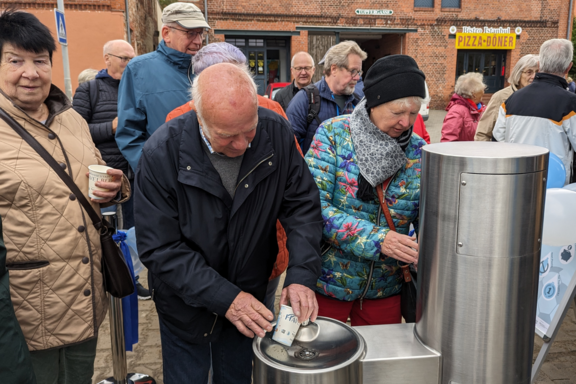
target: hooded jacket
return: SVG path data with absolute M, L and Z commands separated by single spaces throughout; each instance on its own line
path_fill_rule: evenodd
M 458 141 L 474 141 L 474 137 L 477 127 L 479 121 L 485 108 L 483 104 L 481 109 L 479 110 L 475 107 L 466 99 L 455 93 L 452 97 L 450 102 L 446 108 L 448 112 L 444 119 L 442 130 L 441 142 Z
M 101 69 L 94 80 L 80 84 L 75 93 L 73 99 L 73 107 L 88 123 L 93 140 L 108 166 L 122 170 L 129 179 L 133 179 L 133 174 L 126 160 L 120 151 L 116 142 L 114 133 L 112 131 L 112 122 L 118 115 L 117 109 L 118 101 L 118 91 L 120 80 L 115 79 L 110 76 L 106 69 Z M 95 90 L 98 91 L 96 100 L 91 100 L 91 95 L 96 93 Z M 95 88 L 91 93 L 91 87 Z
M 30 350 L 35 351 L 61 347 L 82 342 L 97 336 L 98 329 L 106 314 L 107 302 L 101 269 L 101 248 L 99 235 L 76 197 L 46 162 L 13 129 L 0 119 L 0 183 L 1 187 L 0 209 L 7 252 L 7 267 L 10 273 L 11 295 L 17 317 Z M 57 87 L 53 86 L 45 103 L 49 109 L 49 116 L 44 125 L 31 117 L 0 92 L 0 106 L 19 123 L 58 161 L 88 198 L 88 165 L 105 164 L 93 142 L 86 121 L 72 109 L 70 101 Z M 94 209 L 100 210 L 100 204 L 91 202 Z
M 315 118 L 309 125 L 307 119 L 309 108 L 309 101 L 305 90 L 301 89 L 294 97 L 287 108 L 286 113 L 288 119 L 292 125 L 293 130 L 304 154 L 308 151 L 319 124 Z M 334 117 L 345 114 L 344 111 L 340 110 L 336 102 L 333 98 L 333 93 L 329 87 L 324 77 L 314 85 L 319 89 L 321 101 L 318 117 L 321 122 Z M 349 96 L 346 101 L 345 108 L 349 114 L 364 95 L 358 86 L 354 90 L 355 94 Z
M 166 117 L 172 110 L 188 101 L 190 87 L 195 76 L 192 71 L 191 60 L 192 56 L 167 47 L 165 43 L 161 41 L 156 51 L 135 58 L 130 61 L 125 70 L 119 87 L 118 110 L 118 127 L 116 133 L 116 140 L 120 150 L 133 169 L 137 168 L 139 159 L 145 142 L 165 121 Z
M 136 227 L 139 256 L 149 271 L 149 282 L 158 313 L 163 323 L 178 337 L 191 343 L 202 343 L 216 340 L 226 319 L 225 314 L 240 291 L 248 292 L 261 301 L 265 298 L 268 282 L 278 251 L 275 222 L 279 219 L 287 234 L 287 248 L 291 254 L 284 286 L 296 283 L 313 289 L 320 272 L 320 245 L 322 226 L 318 190 L 304 161 L 297 149 L 292 131 L 287 121 L 272 111 L 259 107 L 256 135 L 243 157 L 234 198 L 228 193 L 203 148 L 196 112 L 192 111 L 168 121 L 146 142 L 135 180 Z

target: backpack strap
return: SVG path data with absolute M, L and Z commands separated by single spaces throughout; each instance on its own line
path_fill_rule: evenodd
M 319 89 L 312 83 L 305 87 L 304 89 L 307 95 L 308 103 L 309 105 L 307 119 L 307 125 L 310 125 L 314 119 L 318 122 L 320 126 L 321 122 L 318 116 L 319 115 L 320 107 L 321 102 Z
M 361 101 L 361 98 L 359 94 L 355 93 L 353 93 L 354 98 L 356 102 L 356 104 Z

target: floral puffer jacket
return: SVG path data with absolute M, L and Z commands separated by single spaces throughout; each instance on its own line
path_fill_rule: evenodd
M 402 280 L 400 268 L 396 259 L 381 254 L 381 246 L 389 229 L 374 188 L 374 201 L 365 202 L 357 198 L 359 169 L 356 163 L 356 155 L 349 130 L 350 122 L 350 114 L 325 121 L 317 131 L 310 148 L 305 157 L 306 161 L 319 189 L 324 222 L 323 237 L 322 273 L 317 282 L 316 291 L 323 295 L 345 301 L 384 298 L 400 293 Z M 414 133 L 406 150 L 407 162 L 394 176 L 385 193 L 385 199 L 398 233 L 408 234 L 411 222 L 418 229 L 421 164 L 421 148 L 426 142 Z

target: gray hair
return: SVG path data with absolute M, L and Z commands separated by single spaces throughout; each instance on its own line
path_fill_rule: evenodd
M 512 70 L 509 79 L 508 77 L 508 82 L 516 87 L 519 87 L 521 78 L 523 71 L 527 69 L 532 68 L 538 69 L 539 59 L 539 55 L 527 54 L 518 60 L 518 61 Z
M 427 99 L 422 98 L 417 96 L 408 96 L 410 97 L 406 97 L 390 101 L 389 103 L 397 104 L 403 107 L 408 107 L 411 102 L 414 103 L 418 104 L 419 108 L 420 107 L 428 102 Z
M 78 76 L 78 83 L 81 84 L 90 81 L 94 79 L 98 72 L 97 70 L 93 69 L 84 69 Z
M 193 70 L 195 74 L 200 74 L 205 69 L 215 64 L 224 63 L 239 64 L 246 65 L 246 58 L 242 51 L 233 45 L 225 42 L 219 42 L 206 45 L 202 48 L 193 56 L 192 61 Z
M 564 76 L 564 73 L 568 68 L 573 59 L 573 44 L 569 40 L 563 39 L 550 39 L 543 43 L 540 49 L 540 66 L 539 71 L 542 72 L 562 76 Z
M 291 60 L 291 67 L 294 67 L 294 60 L 296 56 L 300 54 L 304 54 L 308 56 L 312 63 L 312 67 L 316 66 L 313 58 L 308 52 L 300 51 L 293 55 L 293 56 Z
M 204 127 L 207 127 L 202 116 L 202 94 L 199 88 L 199 80 L 201 76 L 200 74 L 194 78 L 191 90 L 192 99 L 193 99 L 196 110 L 197 115 L 201 122 Z M 258 92 L 258 87 L 254 80 L 253 75 L 247 65 L 243 64 L 239 64 L 235 66 L 237 66 L 242 72 L 250 86 L 256 100 Z M 208 130 L 203 130 L 204 134 L 209 135 L 205 132 Z M 218 62 L 213 64 L 219 64 Z
M 472 95 L 477 92 L 486 88 L 486 84 L 484 84 L 483 80 L 483 76 L 481 73 L 469 72 L 459 77 L 456 82 L 455 89 L 455 93 L 465 98 L 472 98 Z
M 344 41 L 340 43 L 331 47 L 326 54 L 324 62 L 324 74 L 328 77 L 331 73 L 331 66 L 335 64 L 338 68 L 347 67 L 348 65 L 348 57 L 350 54 L 354 54 L 358 55 L 363 62 L 367 58 L 367 54 L 362 50 L 356 42 L 352 41 Z

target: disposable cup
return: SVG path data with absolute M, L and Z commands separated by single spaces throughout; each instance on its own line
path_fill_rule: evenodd
M 294 313 L 292 307 L 284 305 L 281 305 L 280 311 L 278 317 L 277 323 L 273 334 L 272 339 L 279 343 L 283 344 L 289 347 L 292 345 L 295 336 L 301 324 L 298 322 L 298 318 Z
M 106 171 L 113 168 L 107 166 L 101 165 L 91 165 L 88 167 L 89 171 L 89 194 L 88 192 L 89 197 L 95 200 L 100 200 L 104 198 L 96 196 L 92 193 L 95 191 L 109 191 L 109 189 L 101 188 L 96 186 L 95 183 L 98 181 L 110 182 L 113 180 L 113 176 L 107 174 Z

